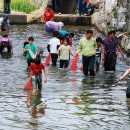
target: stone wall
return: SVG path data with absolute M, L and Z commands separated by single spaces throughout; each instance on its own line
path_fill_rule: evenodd
M 31 2 L 37 6 L 39 8 L 45 8 L 48 3 L 48 0 L 31 0 Z
M 108 31 L 110 31 L 112 29 L 116 30 L 118 33 L 119 34 L 125 32 L 130 32 L 130 0 L 100 0 L 99 5 L 97 10 L 92 16 L 92 24 L 96 26 L 100 31 L 105 33 L 107 36 Z M 125 34 L 121 35 L 121 43 L 122 47 L 126 52 L 130 53 L 130 37 L 129 33 L 123 33 Z
M 117 30 L 118 31 L 130 31 L 130 27 L 129 29 L 128 26 L 130 19 L 130 13 L 128 13 L 130 9 L 130 2 L 129 2 L 130 0 L 100 0 L 99 7 L 99 8 L 92 16 L 92 23 L 100 28 L 98 29 L 102 31 L 103 31 L 107 28 L 112 28 Z M 129 14 L 129 18 L 128 16 Z

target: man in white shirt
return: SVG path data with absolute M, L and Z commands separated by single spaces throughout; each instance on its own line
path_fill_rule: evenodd
M 48 51 L 51 55 L 52 63 L 52 65 L 56 66 L 57 61 L 58 57 L 57 51 L 60 45 L 60 40 L 58 39 L 59 33 L 60 32 L 56 31 L 53 33 L 53 38 L 51 39 L 50 40 L 47 46 Z

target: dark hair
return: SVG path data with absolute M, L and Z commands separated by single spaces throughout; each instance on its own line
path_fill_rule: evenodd
M 24 47 L 28 44 L 30 43 L 26 41 L 25 40 L 24 44 L 23 48 Z
M 96 42 L 100 42 L 101 44 L 103 42 L 101 37 L 97 37 L 96 40 Z
M 66 37 L 70 37 L 70 34 L 66 34 L 65 37 L 66 39 Z
M 8 17 L 6 16 L 3 17 L 3 22 L 6 22 L 8 19 Z
M 65 38 L 64 41 L 66 40 L 68 44 L 69 41 L 69 38 Z
M 34 39 L 31 35 L 28 39 L 28 41 L 34 41 Z
M 41 59 L 37 57 L 34 59 L 34 63 L 37 65 L 39 65 L 41 63 Z
M 2 37 L 9 37 L 7 36 L 9 35 L 6 34 L 2 35 Z
M 112 30 L 108 32 L 108 36 L 112 34 L 116 34 L 116 31 L 114 30 Z
M 59 32 L 58 31 L 54 31 L 56 32 L 53 32 L 53 37 L 58 37 L 59 36 Z
M 88 30 L 87 29 L 86 34 L 93 34 L 93 31 L 92 30 Z
M 52 8 L 52 6 L 51 5 L 47 5 L 47 8 Z
M 70 33 L 70 37 L 73 38 L 74 37 L 74 33 Z

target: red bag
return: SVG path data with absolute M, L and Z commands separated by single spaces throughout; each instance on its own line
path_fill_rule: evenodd
M 45 62 L 45 66 L 48 66 L 50 63 L 51 59 L 51 55 L 49 53 L 48 55 Z
M 72 72 L 76 72 L 78 67 L 77 66 L 79 58 L 79 55 L 75 56 L 77 57 L 74 57 L 70 66 Z
M 26 85 L 24 86 L 24 90 L 32 90 L 33 89 L 32 82 L 32 77 L 30 78 L 29 79 Z

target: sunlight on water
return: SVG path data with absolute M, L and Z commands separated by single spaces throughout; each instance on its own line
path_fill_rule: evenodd
M 44 52 L 42 62 L 45 62 L 45 59 L 48 54 L 46 47 L 48 42 L 52 35 L 45 32 L 42 25 L 14 25 L 11 27 L 10 38 L 13 40 L 14 52 L 13 56 L 9 57 L 8 56 L 0 57 L 0 92 L 0 129 L 3 130 L 43 130 L 94 130 L 130 130 L 129 122 L 130 124 L 130 101 L 126 99 L 125 92 L 128 85 L 130 85 L 126 79 L 120 82 L 116 82 L 116 78 L 120 76 L 128 67 L 122 60 L 118 59 L 117 69 L 115 73 L 104 73 L 101 65 L 100 70 L 97 74 L 95 78 L 84 77 L 80 69 L 76 73 L 72 73 L 70 69 L 66 70 L 61 70 L 58 68 L 59 62 L 56 68 L 51 65 L 47 67 L 48 73 L 48 81 L 45 85 L 44 83 L 42 93 L 43 94 L 34 96 L 30 93 L 23 91 L 23 88 L 27 81 L 27 77 L 26 68 L 27 67 L 25 58 L 22 55 L 23 43 L 30 35 L 34 36 L 36 45 L 43 48 Z M 82 27 L 75 27 L 66 27 L 76 34 L 74 40 L 74 45 L 77 46 L 78 45 L 78 41 L 84 34 L 86 28 Z M 81 55 L 80 60 L 78 65 L 79 69 L 81 66 Z M 96 30 L 95 32 L 94 30 L 95 36 L 98 35 Z

